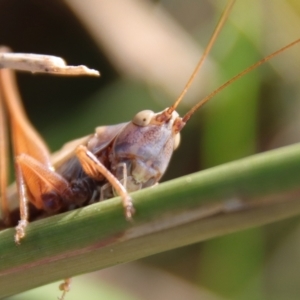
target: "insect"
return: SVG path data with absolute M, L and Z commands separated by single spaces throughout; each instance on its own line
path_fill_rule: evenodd
M 175 110 L 192 81 L 214 41 L 214 37 L 182 95 L 173 106 L 157 114 L 150 111 L 142 111 L 133 118 L 132 122 L 97 128 L 95 134 L 73 142 L 71 150 L 70 143 L 65 150 L 62 158 L 56 160 L 54 173 L 49 157 L 50 156 L 40 139 L 17 125 L 13 125 L 18 129 L 13 129 L 17 146 L 15 151 L 17 167 L 17 180 L 19 184 L 21 221 L 17 227 L 15 239 L 18 244 L 24 236 L 29 216 L 26 207 L 28 198 L 37 209 L 42 211 L 49 215 L 79 207 L 104 199 L 109 198 L 116 193 L 122 196 L 126 218 L 131 219 L 134 212 L 128 192 L 153 185 L 161 178 L 169 162 L 172 152 L 178 145 L 180 132 L 193 113 L 214 95 L 235 80 L 263 62 L 261 61 L 233 79 L 204 99 L 184 116 L 180 118 Z M 2 85 L 3 93 L 8 100 L 14 98 L 14 94 L 7 92 L 7 87 L 11 85 L 13 79 L 3 70 Z M 28 142 L 33 136 L 34 142 L 34 149 L 27 151 L 20 141 L 24 139 Z M 280 50 L 263 60 L 265 61 L 285 49 Z M 18 118 L 11 113 L 12 120 Z M 7 213 L 5 219 L 9 219 L 9 213 Z M 11 111 L 20 105 L 16 104 Z M 26 186 L 27 192 L 22 189 Z

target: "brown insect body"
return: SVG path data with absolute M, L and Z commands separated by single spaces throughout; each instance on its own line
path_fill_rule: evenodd
M 68 189 L 64 192 L 60 194 L 53 190 L 46 193 L 42 194 L 43 204 L 43 210 L 49 214 L 53 214 L 70 210 L 83 206 L 95 197 L 99 195 L 95 192 L 97 191 L 97 182 L 88 176 L 83 170 L 78 159 L 75 155 L 57 169 L 56 172 L 64 178 L 68 183 Z
M 124 184 L 127 191 L 132 192 L 147 187 L 151 186 L 158 182 L 166 170 L 174 149 L 179 145 L 179 134 L 174 127 L 175 120 L 180 120 L 178 113 L 174 111 L 166 121 L 156 121 L 157 117 L 165 113 L 155 113 L 147 110 L 138 113 L 131 122 L 116 125 L 100 127 L 96 128 L 95 134 L 86 140 L 85 147 L 120 181 Z M 62 176 L 68 183 L 68 189 L 60 194 L 53 190 L 43 194 L 42 197 L 44 205 L 43 210 L 50 213 L 55 213 L 65 211 L 79 207 L 112 197 L 115 193 L 103 175 L 98 174 L 93 178 L 84 171 L 84 168 L 75 154 L 56 168 L 56 173 Z

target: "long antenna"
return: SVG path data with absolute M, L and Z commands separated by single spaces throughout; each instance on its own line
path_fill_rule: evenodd
M 259 66 L 264 63 L 268 61 L 279 54 L 292 47 L 296 44 L 300 42 L 300 39 L 298 39 L 293 42 L 278 50 L 269 55 L 252 65 L 229 80 L 222 85 L 214 91 L 204 98 L 197 104 L 187 113 L 183 116 L 182 121 L 182 122 L 186 123 L 193 114 L 196 111 L 206 103 L 213 97 L 232 83 Z
M 170 114 L 175 110 L 185 95 L 194 80 L 204 61 L 208 55 L 211 49 L 225 22 L 229 14 L 231 9 L 234 4 L 235 0 L 232 0 L 228 1 L 225 9 L 218 23 L 218 24 L 213 33 L 208 44 L 205 49 L 196 67 L 184 88 L 180 95 L 173 105 L 169 108 L 167 112 Z

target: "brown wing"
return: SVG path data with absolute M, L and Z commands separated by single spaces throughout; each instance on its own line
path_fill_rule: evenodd
M 124 127 L 129 123 L 127 122 L 118 124 L 114 125 L 102 126 L 96 128 L 94 136 L 88 141 L 87 146 L 88 150 L 95 154 L 99 152 L 110 144 Z

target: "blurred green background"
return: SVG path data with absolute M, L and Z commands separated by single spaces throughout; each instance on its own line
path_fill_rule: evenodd
M 28 52 L 58 55 L 66 59 L 70 65 L 83 64 L 101 71 L 101 78 L 68 78 L 40 75 L 18 74 L 18 80 L 25 107 L 32 122 L 44 137 L 53 151 L 59 149 L 65 142 L 92 132 L 96 126 L 113 124 L 131 120 L 136 112 L 144 109 L 161 110 L 174 101 L 183 87 L 193 69 L 194 59 L 206 44 L 225 5 L 225 1 L 168 0 L 154 1 L 84 1 L 84 7 L 78 6 L 79 1 L 0 0 L 0 44 L 9 46 L 17 52 Z M 300 230 L 298 217 L 274 224 L 246 231 L 157 255 L 129 264 L 74 278 L 71 292 L 67 295 L 67 299 L 211 299 L 300 299 L 300 242 Z M 182 133 L 181 146 L 174 156 L 163 181 L 253 154 L 299 141 L 300 127 L 300 87 L 299 83 L 300 65 L 299 46 L 296 46 L 232 85 L 215 98 L 193 117 Z M 298 1 L 245 0 L 237 2 L 224 29 L 215 45 L 202 75 L 205 83 L 196 82 L 192 92 L 181 105 L 179 112 L 183 113 L 204 96 L 240 71 L 265 56 L 299 37 L 300 19 L 300 5 Z M 55 299 L 59 294 L 56 283 L 9 299 Z

